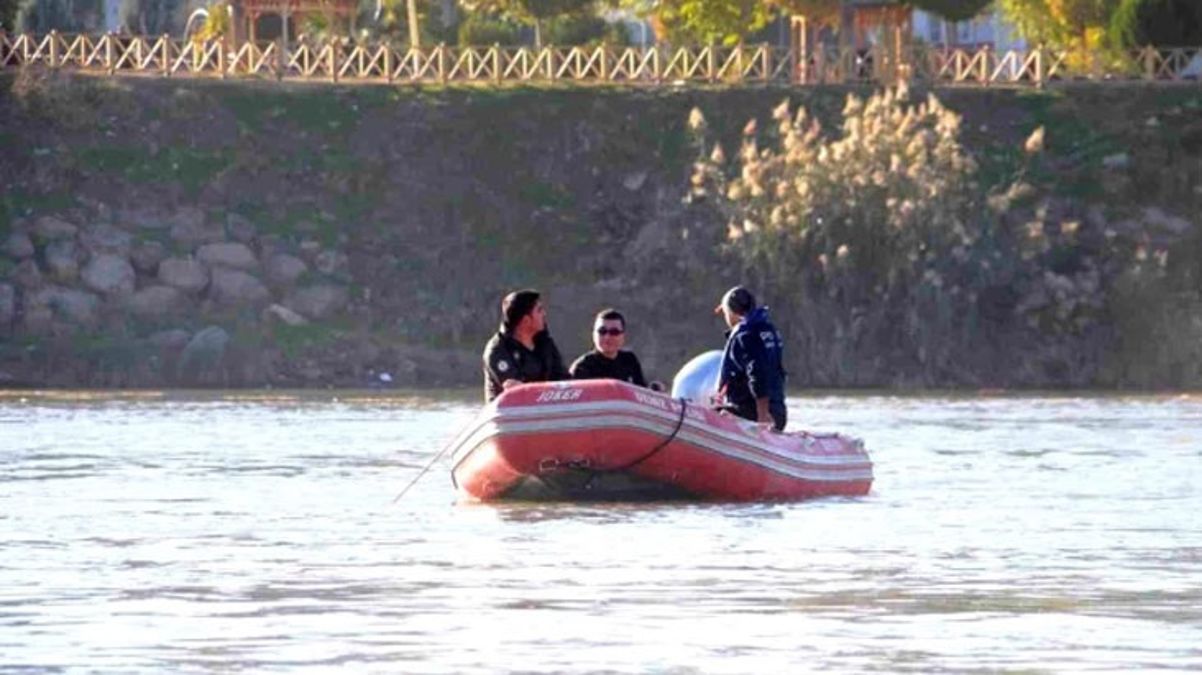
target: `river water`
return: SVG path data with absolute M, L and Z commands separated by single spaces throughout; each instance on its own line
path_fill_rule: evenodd
M 392 499 L 476 412 L 478 391 L 428 395 L 321 393 L 0 393 L 0 670 L 194 671 L 355 670 L 398 672 L 594 672 L 763 673 L 783 670 L 1056 672 L 1202 669 L 1202 397 L 961 397 L 820 396 L 789 399 L 791 424 L 863 436 L 876 464 L 876 483 L 869 497 L 784 504 L 473 505 L 456 503 L 445 457 L 396 504 Z

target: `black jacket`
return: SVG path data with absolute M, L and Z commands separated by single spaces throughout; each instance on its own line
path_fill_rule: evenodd
M 559 351 L 548 333 L 544 331 L 535 336 L 533 350 L 528 349 L 511 336 L 503 332 L 496 333 L 486 345 L 483 354 L 484 391 L 486 401 L 491 401 L 501 394 L 505 380 L 515 379 L 524 383 L 570 379 L 570 377 Z
M 647 384 L 639 361 L 633 352 L 625 351 L 619 351 L 615 358 L 610 359 L 598 351 L 594 350 L 579 357 L 570 367 L 571 376 L 575 379 L 615 379 L 631 383 L 644 388 Z
M 724 351 L 719 386 L 731 408 L 742 418 L 757 420 L 756 398 L 768 398 L 769 408 L 778 429 L 783 429 L 787 418 L 784 397 L 786 375 L 782 365 L 783 353 L 783 339 L 768 317 L 767 308 L 761 306 L 744 318 L 730 333 Z

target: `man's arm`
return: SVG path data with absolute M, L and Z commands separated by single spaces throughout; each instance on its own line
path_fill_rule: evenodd
M 520 381 L 519 372 L 509 353 L 500 343 L 491 346 L 484 354 L 484 369 L 490 395 L 489 400 L 497 397 L 505 389 Z
M 631 363 L 633 379 L 632 383 L 638 386 L 646 388 L 648 385 L 641 367 L 641 364 L 636 355 L 632 352 L 628 352 Z
M 775 420 L 770 411 L 769 396 L 771 380 L 775 375 L 769 371 L 766 349 L 760 336 L 753 333 L 748 333 L 741 340 L 746 355 L 745 368 L 748 380 L 748 387 L 756 403 L 757 422 L 761 423 L 774 424 Z

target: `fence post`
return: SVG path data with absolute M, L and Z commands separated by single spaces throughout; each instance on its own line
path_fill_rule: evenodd
M 103 39 L 105 42 L 105 64 L 108 74 L 112 76 L 115 72 L 114 39 L 114 33 L 111 31 L 105 35 Z
M 383 66 L 385 70 L 386 81 L 390 84 L 395 80 L 392 63 L 392 47 L 386 44 L 382 44 L 381 47 L 384 51 L 383 56 Z
M 503 77 L 501 67 L 500 53 L 501 49 L 499 42 L 495 42 L 492 51 L 492 56 L 494 72 L 494 81 L 497 85 L 501 84 Z
M 773 62 L 772 47 L 770 43 L 764 43 L 762 46 L 762 57 L 763 77 L 765 83 L 771 82 L 773 78 L 772 66 Z
M 57 30 L 51 30 L 48 36 L 49 40 L 49 54 L 50 68 L 55 69 L 59 67 L 58 58 L 58 34 Z
M 223 40 L 217 42 L 218 66 L 220 73 L 220 79 L 227 79 L 226 53 L 225 44 Z
M 438 60 L 438 72 L 440 84 L 441 83 L 445 85 L 447 81 L 448 70 L 446 62 L 445 43 L 440 43 L 436 48 Z
M 339 39 L 336 37 L 331 37 L 327 45 L 327 65 L 329 69 L 330 77 L 331 82 L 338 82 L 339 77 L 338 70 L 338 62 L 336 55 L 338 48 Z
M 1155 62 L 1156 50 L 1150 45 L 1143 49 L 1144 75 L 1147 80 L 1152 81 L 1156 78 Z
M 170 45 L 170 36 L 164 32 L 160 40 L 161 48 L 162 70 L 162 77 L 170 77 L 171 74 L 170 69 L 171 54 Z
M 716 66 L 716 47 L 715 42 L 711 41 L 706 52 L 706 60 L 707 80 L 711 83 L 715 82 L 717 77 Z
M 1043 51 L 1042 45 L 1036 47 L 1034 51 L 1035 63 L 1035 71 L 1034 80 L 1036 87 L 1042 89 L 1045 85 L 1045 77 Z

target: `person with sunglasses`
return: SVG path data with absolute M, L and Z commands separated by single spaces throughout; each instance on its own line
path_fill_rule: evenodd
M 594 345 L 594 349 L 582 355 L 574 361 L 569 369 L 574 379 L 617 379 L 643 387 L 649 386 L 644 376 L 639 360 L 633 352 L 621 349 L 625 344 L 626 323 L 623 315 L 615 309 L 608 308 L 601 311 L 596 315 L 592 337 Z
M 503 298 L 501 306 L 502 321 L 499 331 L 487 342 L 483 355 L 484 389 L 486 402 L 497 398 L 505 390 L 520 383 L 563 380 L 571 378 L 560 353 L 547 329 L 546 309 L 537 290 L 527 289 L 509 293 Z

